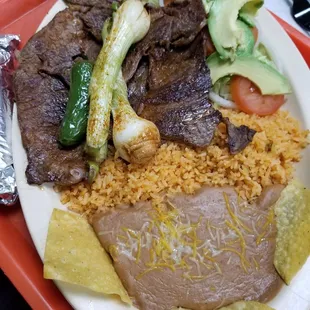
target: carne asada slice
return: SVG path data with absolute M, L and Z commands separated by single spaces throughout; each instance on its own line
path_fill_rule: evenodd
M 121 2 L 118 0 L 66 0 L 66 2 L 69 6 L 70 10 L 79 12 L 79 16 L 83 21 L 87 30 L 91 33 L 98 42 L 102 43 L 102 38 L 101 31 L 103 27 L 104 22 L 108 17 L 112 16 L 113 11 L 112 7 L 112 3 L 117 2 Z
M 155 48 L 150 51 L 149 60 L 150 64 L 148 84 L 149 88 L 148 92 L 138 100 L 139 104 L 138 112 L 141 116 L 154 122 L 157 126 L 163 139 L 183 142 L 190 145 L 202 147 L 209 145 L 213 138 L 216 129 L 221 120 L 222 116 L 220 112 L 214 109 L 208 99 L 208 93 L 211 86 L 211 81 L 209 71 L 205 63 L 202 44 L 201 36 L 198 36 L 194 42 L 185 49 L 176 49 L 169 51 L 159 47 Z
M 226 124 L 227 130 L 228 140 L 228 144 L 229 150 L 231 154 L 236 154 L 245 149 L 248 144 L 252 141 L 256 131 L 244 125 L 239 126 L 239 127 L 232 124 L 228 118 L 223 118 L 223 122 Z
M 196 147 L 204 147 L 210 144 L 219 123 L 223 121 L 222 113 L 213 108 L 208 96 L 211 86 L 210 72 L 205 62 L 206 45 L 208 40 L 207 31 L 204 26 L 205 14 L 200 0 L 185 0 L 183 1 L 174 1 L 164 8 L 151 8 L 150 12 L 152 21 L 150 29 L 146 37 L 135 46 L 126 57 L 123 67 L 123 75 L 128 81 L 128 93 L 130 102 L 139 115 L 152 121 L 156 124 L 163 139 L 181 142 Z M 255 132 L 245 126 L 238 128 L 230 123 L 227 127 L 228 145 L 231 152 L 235 154 L 243 150 L 252 140 Z
M 59 126 L 64 115 L 66 105 L 68 98 L 68 90 L 70 82 L 70 72 L 74 59 L 78 57 L 88 58 L 93 62 L 96 58 L 100 48 L 83 29 L 83 23 L 76 14 L 67 9 L 57 14 L 51 23 L 32 37 L 22 51 L 19 58 L 20 64 L 14 76 L 14 89 L 18 112 L 18 117 L 23 143 L 27 154 L 28 164 L 26 172 L 28 184 L 41 184 L 45 182 L 54 182 L 66 185 L 77 183 L 84 178 L 87 170 L 83 155 L 83 146 L 68 150 L 60 149 L 57 142 L 59 131 Z
M 115 0 L 66 0 L 66 3 L 73 5 L 83 6 L 88 8 L 95 7 L 100 7 L 98 8 L 107 7 L 111 7 L 111 6 L 114 1 Z
M 150 8 L 149 12 L 151 16 L 151 26 L 148 33 L 144 39 L 136 44 L 126 58 L 123 67 L 123 72 L 125 80 L 127 81 L 131 79 L 136 71 L 143 56 L 148 55 L 149 49 L 159 46 L 166 48 L 167 50 L 171 47 L 184 46 L 189 45 L 196 37 L 200 31 L 206 24 L 206 18 L 204 9 L 201 0 L 185 0 L 181 1 L 175 1 L 171 3 L 166 7 L 158 8 Z

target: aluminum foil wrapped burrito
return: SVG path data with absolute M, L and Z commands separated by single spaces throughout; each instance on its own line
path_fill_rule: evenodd
M 17 199 L 17 192 L 15 174 L 13 162 L 11 146 L 12 138 L 12 111 L 13 103 L 12 80 L 12 74 L 16 63 L 15 52 L 20 42 L 19 36 L 14 35 L 0 35 L 0 204 L 11 205 L 15 203 Z

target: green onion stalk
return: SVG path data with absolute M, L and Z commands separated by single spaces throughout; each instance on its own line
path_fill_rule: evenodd
M 122 63 L 131 45 L 142 39 L 148 31 L 150 26 L 150 17 L 143 5 L 139 0 L 126 0 L 114 14 L 112 27 L 107 36 L 104 44 L 95 63 L 90 85 L 90 108 L 87 128 L 86 147 L 86 153 L 91 164 L 90 168 L 90 179 L 94 179 L 94 163 L 98 165 L 106 159 L 107 155 L 107 148 L 113 92 L 116 80 L 121 68 Z
M 139 164 L 144 164 L 150 161 L 156 153 L 160 144 L 160 134 L 158 129 L 155 124 L 138 116 L 137 115 L 129 103 L 127 95 L 127 86 L 120 70 L 115 86 L 113 97 L 112 109 L 113 121 L 113 142 L 119 156 L 130 163 Z

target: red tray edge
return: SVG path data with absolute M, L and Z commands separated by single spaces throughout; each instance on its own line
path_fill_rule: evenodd
M 55 309 L 59 310 L 72 309 L 71 307 L 58 290 L 52 281 L 43 279 L 42 272 L 42 263 L 33 245 L 29 241 L 31 238 L 23 218 L 22 210 L 18 204 L 13 210 L 1 210 L 0 215 L 0 266 L 15 286 L 21 293 L 32 309 Z M 25 44 L 35 31 L 56 0 L 48 0 L 23 16 L 0 29 L 1 33 L 20 33 L 22 40 L 22 46 Z M 277 20 L 289 35 L 303 56 L 310 68 L 310 39 L 271 12 Z M 24 253 L 28 254 L 30 258 L 25 259 Z M 28 276 L 33 269 L 34 275 Z M 10 242 L 13 236 L 16 242 Z M 19 218 L 19 222 L 16 222 L 16 218 Z M 28 27 L 21 27 L 26 24 Z

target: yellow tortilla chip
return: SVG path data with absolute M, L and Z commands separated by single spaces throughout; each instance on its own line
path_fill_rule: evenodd
M 66 212 L 58 209 L 54 209 L 50 220 L 44 258 L 44 278 L 58 280 L 86 287 L 94 291 L 106 294 L 117 294 L 126 303 L 131 304 L 131 301 L 119 278 L 116 273 L 109 257 L 101 245 L 92 228 L 84 218 L 77 214 Z
M 268 306 L 268 305 L 253 301 L 240 301 L 225 307 L 220 308 L 220 310 L 274 310 L 274 309 Z
M 310 253 L 310 191 L 304 188 L 302 184 L 296 181 L 292 181 L 283 191 L 275 206 L 276 221 L 277 229 L 276 248 L 274 260 L 274 264 L 278 272 L 287 285 L 290 283 L 292 279 L 301 268 L 306 261 Z

